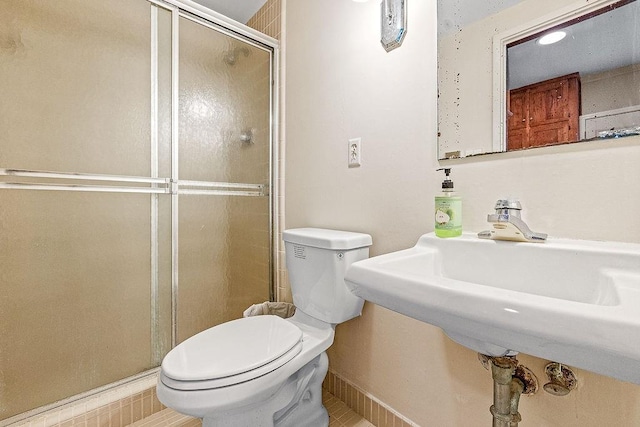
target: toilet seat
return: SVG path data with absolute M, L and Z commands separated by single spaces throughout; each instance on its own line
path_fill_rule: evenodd
M 216 326 L 195 335 L 177 346 L 167 354 L 162 363 L 162 382 L 172 388 L 182 390 L 199 390 L 223 387 L 251 380 L 277 369 L 295 357 L 302 349 L 302 331 L 296 325 L 277 316 L 266 315 L 239 319 Z

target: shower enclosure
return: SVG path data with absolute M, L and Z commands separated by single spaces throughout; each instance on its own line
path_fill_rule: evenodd
M 247 305 L 272 298 L 274 197 L 271 190 L 274 175 L 276 43 L 249 31 L 225 28 L 224 21 L 206 14 L 189 2 L 146 0 L 6 0 L 0 15 L 0 292 L 0 426 L 41 408 L 154 369 L 173 345 L 202 330 L 240 316 Z

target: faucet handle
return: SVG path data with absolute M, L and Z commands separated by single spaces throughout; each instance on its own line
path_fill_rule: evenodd
M 511 209 L 522 210 L 522 208 L 521 204 L 518 199 L 514 199 L 508 198 L 510 199 L 501 199 L 497 200 L 494 209 L 499 210 L 507 209 Z

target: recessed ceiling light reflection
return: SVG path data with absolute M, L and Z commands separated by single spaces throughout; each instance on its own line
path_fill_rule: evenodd
M 512 313 L 519 314 L 519 311 L 514 309 L 508 308 L 504 308 L 504 312 L 505 311 Z
M 543 45 L 547 45 L 555 43 L 565 38 L 567 34 L 563 31 L 554 31 L 543 36 L 538 40 L 538 44 Z

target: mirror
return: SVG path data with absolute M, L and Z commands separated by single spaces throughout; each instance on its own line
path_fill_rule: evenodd
M 614 138 L 640 134 L 640 7 L 640 0 L 598 0 L 591 2 L 536 0 L 507 0 L 487 2 L 438 0 L 438 158 L 442 159 L 516 150 L 595 139 Z M 540 37 L 557 30 L 562 30 L 566 36 L 555 44 L 541 45 Z

